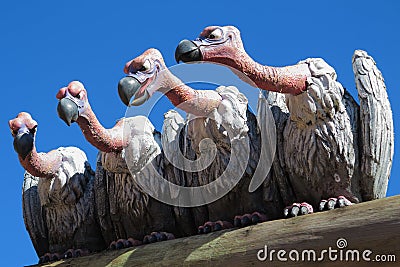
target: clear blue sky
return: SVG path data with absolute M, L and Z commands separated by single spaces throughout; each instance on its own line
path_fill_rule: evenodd
M 125 115 L 125 108 L 118 98 L 116 84 L 123 75 L 122 69 L 125 62 L 151 47 L 158 48 L 163 54 L 168 66 L 174 65 L 174 50 L 181 38 L 195 38 L 206 25 L 235 25 L 241 30 L 245 48 L 252 57 L 262 63 L 279 66 L 293 64 L 308 57 L 322 57 L 337 70 L 339 81 L 357 98 L 350 60 L 355 49 L 364 49 L 374 57 L 384 76 L 392 106 L 396 132 L 398 137 L 400 110 L 399 46 L 400 8 L 399 1 L 328 1 L 261 1 L 258 5 L 252 2 L 184 1 L 180 2 L 164 1 L 159 3 L 153 1 L 2 1 L 0 5 L 0 69 L 2 100 L 2 110 L 0 114 L 0 166 L 2 170 L 1 215 L 0 226 L 1 246 L 1 266 L 18 266 L 36 263 L 37 258 L 23 223 L 21 201 L 21 190 L 24 172 L 13 149 L 11 137 L 7 122 L 21 111 L 29 111 L 39 124 L 36 144 L 39 151 L 47 151 L 62 146 L 77 146 L 84 150 L 93 166 L 97 151 L 85 141 L 76 124 L 68 128 L 57 116 L 55 95 L 59 88 L 76 79 L 81 80 L 88 90 L 91 104 L 101 122 L 107 127 L 113 126 L 116 120 Z M 400 177 L 399 151 L 396 147 L 388 195 L 400 194 Z M 153 123 L 160 129 L 161 115 L 151 117 Z M 257 90 L 249 91 L 245 94 L 257 94 Z

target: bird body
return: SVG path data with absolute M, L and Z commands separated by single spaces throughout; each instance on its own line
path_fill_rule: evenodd
M 232 222 L 235 215 L 251 214 L 256 211 L 268 215 L 272 218 L 278 218 L 277 208 L 271 208 L 281 201 L 277 197 L 268 205 L 264 200 L 261 187 L 254 192 L 249 192 L 248 189 L 259 160 L 261 143 L 258 125 L 255 115 L 248 110 L 248 99 L 234 86 L 221 86 L 214 90 L 196 90 L 183 83 L 179 78 L 175 76 L 166 68 L 161 53 L 154 49 L 149 49 L 141 55 L 127 63 L 125 67 L 125 73 L 129 75 L 121 80 L 119 86 L 119 93 L 123 102 L 128 105 L 127 99 L 135 98 L 130 105 L 141 104 L 144 94 L 148 98 L 157 91 L 166 95 L 173 105 L 188 113 L 187 119 L 183 120 L 177 113 L 171 112 L 167 113 L 170 120 L 177 124 L 176 128 L 181 129 L 183 142 L 176 144 L 178 139 L 175 132 L 163 131 L 162 138 L 167 139 L 163 144 L 164 154 L 168 154 L 167 149 L 172 152 L 182 150 L 183 156 L 174 155 L 172 161 L 180 164 L 184 170 L 181 176 L 186 177 L 185 186 L 200 187 L 204 189 L 201 197 L 209 200 L 204 202 L 207 213 L 199 220 L 200 216 L 195 216 L 197 225 L 203 224 L 207 221 L 223 220 Z M 205 166 L 201 165 L 206 162 L 210 165 Z M 196 209 L 191 211 L 196 214 Z M 204 215 L 203 209 L 200 214 Z
M 148 119 L 143 116 L 138 116 L 120 119 L 112 129 L 105 129 L 97 119 L 88 101 L 86 90 L 80 82 L 71 82 L 67 87 L 61 88 L 57 95 L 60 100 L 58 109 L 60 117 L 70 124 L 72 118 L 75 118 L 87 140 L 99 150 L 96 173 L 96 203 L 99 214 L 99 220 L 105 240 L 113 246 L 115 240 L 124 239 L 123 246 L 131 246 L 138 241 L 144 241 L 153 232 L 167 232 L 176 236 L 189 235 L 176 221 L 179 215 L 175 215 L 175 211 L 172 206 L 161 202 L 150 196 L 149 192 L 146 192 L 140 182 L 151 181 L 152 176 L 159 175 L 163 177 L 163 170 L 169 164 L 163 158 L 160 147 L 160 135 Z M 83 101 L 82 105 L 74 105 L 79 101 Z M 137 241 L 128 241 L 129 237 Z M 77 110 L 70 109 L 71 106 Z M 68 104 L 69 100 L 73 105 Z
M 103 210 L 102 218 L 105 223 L 103 227 L 105 235 L 109 235 L 110 227 L 114 229 L 115 235 L 106 240 L 110 242 L 121 238 L 126 239 L 130 237 L 141 241 L 147 235 L 156 231 L 166 231 L 179 237 L 185 234 L 177 228 L 173 207 L 163 203 L 151 197 L 138 183 L 137 179 L 147 179 L 147 175 L 154 174 L 155 170 L 161 177 L 163 174 L 163 163 L 159 141 L 159 134 L 145 117 L 137 116 L 136 117 L 124 118 L 125 130 L 130 129 L 132 136 L 127 146 L 120 152 L 99 152 L 98 167 L 102 168 L 98 171 L 98 175 L 106 177 L 99 180 L 103 182 L 102 191 L 95 193 L 101 195 L 106 195 L 107 197 L 100 197 L 97 203 L 98 209 Z M 149 168 L 147 173 L 146 166 Z M 109 210 L 104 209 L 108 206 Z
M 275 119 L 277 131 L 277 151 L 272 174 L 279 185 L 282 197 L 287 205 L 293 202 L 307 201 L 315 206 L 319 201 L 330 198 L 344 197 L 353 202 L 371 200 L 385 195 L 393 157 L 393 123 L 392 114 L 383 79 L 372 58 L 365 51 L 357 50 L 353 57 L 353 68 L 360 100 L 360 107 L 336 79 L 336 71 L 322 59 L 307 59 L 295 65 L 278 68 L 259 64 L 246 53 L 238 29 L 232 26 L 211 26 L 206 28 L 195 41 L 183 40 L 176 49 L 175 58 L 184 62 L 205 61 L 226 65 L 242 79 L 250 84 L 263 90 Z
M 27 170 L 24 176 L 23 193 L 23 212 L 25 225 L 30 236 L 35 249 L 42 262 L 60 258 L 69 249 L 72 256 L 78 253 L 84 254 L 89 251 L 98 251 L 104 249 L 105 245 L 97 220 L 94 193 L 94 172 L 91 168 L 83 151 L 75 147 L 61 147 L 46 153 L 38 153 L 34 143 L 36 132 L 37 124 L 28 113 L 23 112 L 8 123 L 14 137 L 14 146 L 23 167 Z M 31 172 L 38 176 L 33 176 Z

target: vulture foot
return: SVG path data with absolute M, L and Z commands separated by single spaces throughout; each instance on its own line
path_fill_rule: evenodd
M 164 241 L 168 240 L 175 239 L 174 235 L 170 233 L 164 232 L 153 232 L 149 235 L 146 235 L 143 240 L 143 244 L 147 244 L 152 243 Z
M 313 207 L 309 204 L 305 202 L 301 202 L 303 203 L 294 203 L 284 209 L 284 216 L 285 218 L 289 218 L 313 213 Z
M 254 212 L 251 214 L 245 214 L 241 216 L 235 216 L 234 221 L 234 226 L 237 227 L 245 227 L 250 225 L 254 225 L 258 223 L 260 223 L 266 221 L 267 219 L 266 215 L 263 214 L 258 212 Z
M 86 249 L 69 249 L 63 254 L 63 258 L 74 258 L 88 255 L 89 253 L 90 252 Z
M 337 208 L 341 208 L 347 206 L 354 204 L 353 203 L 343 196 L 340 196 L 336 198 L 330 198 L 327 200 L 321 200 L 320 204 L 319 205 L 319 211 L 331 210 Z
M 198 234 L 206 234 L 211 232 L 218 231 L 225 229 L 233 228 L 233 226 L 230 222 L 224 221 L 218 221 L 214 222 L 208 221 L 203 225 L 198 227 Z
M 120 239 L 116 241 L 111 242 L 110 246 L 109 247 L 110 250 L 116 250 L 131 247 L 141 245 L 142 243 L 141 241 L 133 239 L 134 238 L 130 238 L 126 239 Z
M 63 258 L 62 255 L 61 255 L 57 253 L 47 253 L 45 254 L 39 258 L 39 262 L 38 262 L 39 264 L 46 263 L 54 261 L 57 261 Z

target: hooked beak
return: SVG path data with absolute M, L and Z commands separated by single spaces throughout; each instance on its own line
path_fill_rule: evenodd
M 19 132 L 14 138 L 13 147 L 14 145 L 14 150 L 21 156 L 24 161 L 26 157 L 33 149 L 34 138 L 33 134 L 29 132 Z
M 180 42 L 176 49 L 175 54 L 175 59 L 178 64 L 180 62 L 178 61 L 189 62 L 196 61 L 200 61 L 202 60 L 202 56 L 201 52 L 199 48 L 193 41 L 187 40 L 185 39 Z
M 59 103 L 57 107 L 58 116 L 69 126 L 70 126 L 72 122 L 76 122 L 79 116 L 78 105 L 71 100 L 67 98 L 64 98 L 59 101 Z
M 140 88 L 143 86 L 142 85 L 136 78 L 130 76 L 126 76 L 119 81 L 118 86 L 118 93 L 121 100 L 126 106 L 137 106 L 141 105 L 145 102 L 150 98 L 150 94 L 144 88 Z M 136 97 L 132 101 L 131 103 L 130 100 L 133 96 Z

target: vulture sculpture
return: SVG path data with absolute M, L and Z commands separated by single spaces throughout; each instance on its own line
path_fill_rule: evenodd
M 205 28 L 196 40 L 183 40 L 179 44 L 174 55 L 177 61 L 190 62 L 203 61 L 226 65 L 236 74 L 245 81 L 251 80 L 253 85 L 263 90 L 275 118 L 277 131 L 277 151 L 272 172 L 279 185 L 282 199 L 288 207 L 284 210 L 286 217 L 313 212 L 312 206 L 320 210 L 332 209 L 385 196 L 393 158 L 393 122 L 391 109 L 381 72 L 377 68 L 375 62 L 365 51 L 356 50 L 353 57 L 353 69 L 360 102 L 359 106 L 346 89 L 338 82 L 335 70 L 321 58 L 311 58 L 301 61 L 296 65 L 281 67 L 274 67 L 263 65 L 255 61 L 246 53 L 238 29 L 232 26 L 211 26 Z
M 103 250 L 106 246 L 96 219 L 94 196 L 94 172 L 91 168 L 84 152 L 75 147 L 61 147 L 46 153 L 38 153 L 35 146 L 37 123 L 27 112 L 21 112 L 17 117 L 9 121 L 9 125 L 14 141 L 14 146 L 21 164 L 25 170 L 23 188 L 23 214 L 25 225 L 41 263 L 56 260 L 61 258 L 79 256 L 91 252 Z
M 111 129 L 104 128 L 98 120 L 91 107 L 88 100 L 88 94 L 82 83 L 74 80 L 66 87 L 60 89 L 56 96 L 59 100 L 58 109 L 59 116 L 69 125 L 74 121 L 78 124 L 87 141 L 100 150 L 97 161 L 95 187 L 96 201 L 100 225 L 105 239 L 111 249 L 118 249 L 146 243 L 166 240 L 179 236 L 187 235 L 193 233 L 193 226 L 184 210 L 176 210 L 171 206 L 163 203 L 151 197 L 140 186 L 137 179 L 148 179 L 157 174 L 163 176 L 164 169 L 168 169 L 168 164 L 164 164 L 160 148 L 160 135 L 146 117 L 140 116 L 120 119 Z M 130 164 L 128 167 L 126 157 L 129 157 Z
M 157 91 L 165 95 L 173 105 L 187 113 L 186 121 L 175 111 L 166 112 L 165 118 L 174 122 L 176 126 L 168 129 L 164 127 L 162 135 L 164 154 L 173 162 L 189 160 L 193 161 L 212 158 L 211 162 L 201 170 L 194 167 L 184 169 L 181 175 L 185 180 L 183 184 L 188 187 L 204 187 L 214 183 L 216 185 L 207 188 L 202 196 L 208 196 L 209 191 L 224 192 L 201 207 L 191 209 L 199 233 L 206 233 L 234 226 L 241 227 L 279 217 L 277 206 L 284 207 L 278 196 L 277 187 L 270 186 L 269 198 L 264 200 L 262 186 L 250 194 L 248 188 L 253 174 L 257 166 L 260 153 L 260 136 L 256 118 L 249 110 L 247 98 L 233 86 L 220 86 L 215 90 L 196 90 L 185 84 L 167 68 L 160 52 L 155 49 L 149 49 L 136 58 L 126 63 L 124 71 L 128 75 L 119 81 L 119 94 L 122 101 L 127 105 L 134 106 L 141 105 Z M 179 159 L 177 151 L 182 151 L 184 159 Z M 214 145 L 205 145 L 205 140 L 211 140 Z M 215 183 L 219 179 L 223 180 L 222 184 Z M 186 166 L 178 163 L 179 166 Z

